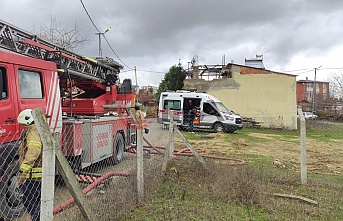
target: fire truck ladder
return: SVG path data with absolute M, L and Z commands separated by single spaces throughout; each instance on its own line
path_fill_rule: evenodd
M 13 52 L 39 59 L 56 62 L 60 78 L 79 80 L 80 81 L 95 81 L 103 83 L 107 85 L 113 85 L 118 80 L 119 72 L 123 67 L 122 65 L 110 58 L 97 58 L 95 59 L 73 53 L 55 44 L 39 38 L 35 35 L 25 31 L 19 28 L 7 23 L 0 19 L 0 47 Z

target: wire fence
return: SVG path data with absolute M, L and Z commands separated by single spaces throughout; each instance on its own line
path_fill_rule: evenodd
M 8 220 L 34 220 L 34 213 L 40 210 L 31 211 L 24 203 L 25 194 L 36 196 L 38 201 L 37 205 L 41 205 L 42 210 L 51 204 L 49 211 L 42 211 L 41 220 L 123 220 L 134 207 L 148 199 L 155 192 L 161 176 L 161 164 L 164 157 L 160 154 L 151 154 L 153 150 L 149 145 L 143 145 L 143 136 L 144 126 L 133 114 L 133 119 L 128 123 L 131 118 L 109 117 L 101 119 L 85 119 L 81 121 L 77 119 L 65 120 L 60 134 L 51 134 L 50 130 L 44 132 L 44 126 L 39 126 L 39 121 L 35 119 L 36 125 L 30 126 L 34 128 L 36 143 L 43 143 L 43 149 L 29 147 L 28 142 L 32 137 L 26 129 L 9 139 L 10 134 L 1 144 L 2 174 L 0 206 L 1 212 L 0 216 Z M 50 160 L 44 165 L 39 178 L 27 177 L 23 180 L 19 181 L 23 159 L 29 157 L 30 174 L 34 170 L 33 166 L 41 168 L 45 158 L 49 158 L 51 154 L 56 154 L 56 166 L 54 160 Z M 44 186 L 44 172 L 46 173 L 51 167 L 56 175 L 47 174 L 48 181 L 54 180 L 52 186 Z M 37 187 L 23 193 L 23 188 L 32 180 L 37 181 Z M 52 150 L 57 152 L 47 153 Z M 144 121 L 149 124 L 150 120 Z M 23 153 L 22 148 L 26 148 Z M 42 191 L 39 186 L 43 186 Z M 29 204 L 33 205 L 32 200 Z
M 113 117 L 102 119 L 65 120 L 60 134 L 41 134 L 39 126 L 37 130 L 43 143 L 49 141 L 48 137 L 51 136 L 50 147 L 43 146 L 43 158 L 38 157 L 30 163 L 36 167 L 41 167 L 40 160 L 43 164 L 43 181 L 30 177 L 20 182 L 20 169 L 23 162 L 23 153 L 19 148 L 22 141 L 28 142 L 28 130 L 7 135 L 6 139 L 2 137 L 0 157 L 1 168 L 0 199 L 1 218 L 5 216 L 5 220 L 32 220 L 32 215 L 25 204 L 24 185 L 30 179 L 40 182 L 43 187 L 41 191 L 32 190 L 31 194 L 41 193 L 41 208 L 50 208 L 42 213 L 41 220 L 123 220 L 130 219 L 131 213 L 136 207 L 143 204 L 153 197 L 168 171 L 167 164 L 173 158 L 192 157 L 201 163 L 200 167 L 207 168 L 213 164 L 230 166 L 245 165 L 244 161 L 237 159 L 225 159 L 221 157 L 213 157 L 203 153 L 201 148 L 194 148 L 192 143 L 187 140 L 171 120 L 168 130 L 163 130 L 159 125 L 156 129 L 160 131 L 160 142 L 150 143 L 150 138 L 155 141 L 157 135 L 151 133 L 143 135 L 144 127 L 133 114 L 134 121 L 131 122 L 129 130 L 122 119 Z M 46 174 L 44 156 L 49 158 L 48 163 L 56 174 Z M 275 167 L 287 166 L 280 155 L 279 161 L 275 161 Z M 56 162 L 49 157 L 51 153 L 56 155 Z M 53 185 L 44 187 L 44 181 L 53 183 Z M 27 150 L 26 155 L 34 155 L 32 151 Z M 306 177 L 302 169 L 302 182 Z M 205 145 L 216 145 L 208 142 Z

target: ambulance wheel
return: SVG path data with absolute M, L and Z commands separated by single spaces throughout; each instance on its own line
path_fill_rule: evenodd
M 12 161 L 8 166 L 5 171 L 3 175 L 3 182 L 0 182 L 0 221 L 2 217 L 5 220 L 11 220 L 19 217 L 24 214 L 25 210 L 24 206 L 21 200 L 20 190 L 17 182 L 18 178 L 17 179 L 17 174 L 19 170 L 19 161 Z
M 117 132 L 113 145 L 113 163 L 115 164 L 119 164 L 122 160 L 124 153 L 125 146 L 125 142 L 123 136 L 120 132 Z
M 213 126 L 214 131 L 217 132 L 224 132 L 225 130 L 224 126 L 219 122 L 216 122 Z

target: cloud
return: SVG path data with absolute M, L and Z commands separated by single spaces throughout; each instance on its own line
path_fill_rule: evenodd
M 326 65 L 340 66 L 340 58 L 331 52 L 342 46 L 343 42 L 343 1 L 301 0 L 278 1 L 272 0 L 257 1 L 243 0 L 186 0 L 165 1 L 161 0 L 128 1 L 124 0 L 111 1 L 107 0 L 82 0 L 89 14 L 100 31 L 106 30 L 110 25 L 113 29 L 106 34 L 106 38 L 116 53 L 127 66 L 124 70 L 129 70 L 135 64 L 138 70 L 151 70 L 155 72 L 137 71 L 139 84 L 157 85 L 165 74 L 156 72 L 167 72 L 171 66 L 178 63 L 180 58 L 184 69 L 195 54 L 201 64 L 221 64 L 223 54 L 227 62 L 233 61 L 239 64 L 244 64 L 244 58 L 253 57 L 257 54 L 263 54 L 265 66 L 269 70 L 282 71 L 288 68 L 292 69 L 313 68 L 318 60 L 330 61 Z M 44 24 L 49 24 L 51 16 L 56 18 L 62 25 L 71 26 L 77 21 L 82 35 L 92 42 L 78 53 L 90 56 L 98 56 L 98 41 L 95 28 L 85 12 L 80 1 L 73 1 L 61 0 L 57 1 L 21 0 L 14 2 L 10 0 L 5 0 L 0 10 L 2 19 L 28 31 L 34 31 Z M 104 55 L 116 58 L 110 48 L 102 41 Z M 126 77 L 134 77 L 133 71 L 129 71 L 120 75 Z

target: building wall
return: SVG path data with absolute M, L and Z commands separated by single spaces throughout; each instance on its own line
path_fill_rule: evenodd
M 206 81 L 202 79 L 186 79 L 184 83 L 184 89 L 196 89 L 201 91 L 205 91 L 221 100 L 226 107 L 245 118 L 253 118 L 264 127 L 293 129 L 297 129 L 296 84 L 296 77 L 284 74 L 261 69 L 252 68 L 241 66 L 231 66 L 232 78 L 215 79 L 211 81 Z
M 310 101 L 312 100 L 312 96 L 311 98 L 309 98 L 306 96 L 307 88 L 307 83 L 298 83 L 297 81 L 296 87 L 297 93 L 296 91 L 297 102 L 299 102 L 303 100 Z
M 316 82 L 316 93 L 314 97 L 314 81 L 312 80 L 299 80 L 296 84 L 297 92 L 296 90 L 296 95 L 297 103 L 303 107 L 303 111 L 321 111 L 327 109 L 331 109 L 330 106 L 332 106 L 332 100 L 330 100 L 329 87 L 329 82 L 325 82 L 319 81 Z M 315 99 L 315 101 L 313 104 L 313 99 Z

